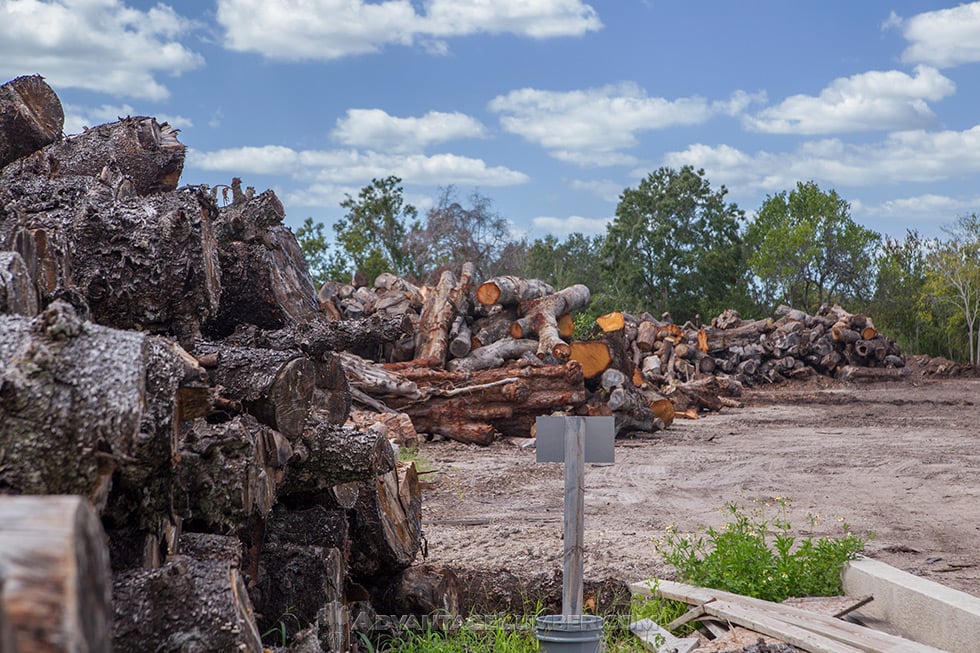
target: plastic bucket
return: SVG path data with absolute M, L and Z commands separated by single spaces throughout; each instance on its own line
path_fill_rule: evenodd
M 598 653 L 602 650 L 601 646 L 603 623 L 603 617 L 588 615 L 565 616 L 561 615 L 545 615 L 536 618 L 536 633 L 540 646 L 540 650 L 546 653 Z

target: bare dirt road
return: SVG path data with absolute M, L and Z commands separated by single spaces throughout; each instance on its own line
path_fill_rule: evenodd
M 917 380 L 891 384 L 842 384 L 829 380 L 746 391 L 744 407 L 707 415 L 696 421 L 679 420 L 658 438 L 616 441 L 616 464 L 609 466 L 589 466 L 586 472 L 586 579 L 642 580 L 671 573 L 655 552 L 654 541 L 669 525 L 688 533 L 703 525 L 720 526 L 725 520 L 722 505 L 734 501 L 752 509 L 779 496 L 791 501 L 787 514 L 797 534 L 840 535 L 840 517 L 858 534 L 874 533 L 865 554 L 980 597 L 980 379 Z M 448 441 L 424 443 L 421 453 L 434 470 L 423 476 L 423 520 L 429 563 L 464 569 L 507 570 L 520 576 L 561 570 L 562 465 L 535 463 L 534 449 L 519 447 L 526 442 L 516 438 L 481 449 Z

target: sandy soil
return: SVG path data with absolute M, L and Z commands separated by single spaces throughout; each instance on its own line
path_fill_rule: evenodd
M 694 421 L 679 420 L 658 438 L 616 441 L 616 463 L 609 466 L 589 465 L 586 474 L 586 580 L 617 578 L 629 581 L 672 575 L 655 551 L 654 542 L 669 525 L 688 533 L 703 525 L 719 526 L 726 520 L 721 506 L 733 500 L 751 509 L 779 497 L 791 500 L 788 517 L 799 534 L 840 535 L 839 517 L 847 520 L 855 533 L 874 533 L 865 554 L 980 597 L 980 379 L 915 380 L 903 383 L 862 385 L 823 380 L 748 391 L 741 409 L 726 409 Z M 506 569 L 519 575 L 556 572 L 562 567 L 562 465 L 537 463 L 529 440 L 512 439 L 482 449 L 449 441 L 424 443 L 421 453 L 434 469 L 423 476 L 423 518 L 429 563 L 468 569 Z

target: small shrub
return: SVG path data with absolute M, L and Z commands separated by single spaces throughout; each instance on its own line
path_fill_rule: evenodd
M 731 519 L 719 529 L 707 528 L 698 536 L 679 535 L 672 527 L 657 544 L 656 549 L 685 582 L 773 601 L 781 601 L 792 596 L 833 596 L 843 593 L 840 574 L 844 564 L 862 550 L 868 539 L 852 533 L 848 524 L 841 517 L 840 526 L 843 534 L 836 538 L 796 537 L 790 534 L 793 528 L 785 516 L 787 500 L 777 499 L 781 515 L 767 518 L 764 507 L 751 516 L 733 502 L 724 506 Z M 811 517 L 811 526 L 816 525 L 816 518 Z

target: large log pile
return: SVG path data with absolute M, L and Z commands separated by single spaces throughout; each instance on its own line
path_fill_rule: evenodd
M 277 633 L 295 652 L 351 648 L 350 624 L 370 624 L 374 610 L 451 613 L 459 606 L 459 580 L 448 570 L 414 566 L 422 548 L 420 487 L 414 466 L 397 461 L 391 442 L 414 443 L 424 434 L 484 445 L 501 436 L 532 436 L 535 417 L 555 413 L 614 416 L 618 434 L 655 432 L 676 418 L 733 405 L 743 386 L 818 373 L 856 379 L 902 376 L 901 353 L 865 319 L 830 307 L 813 317 L 788 309 L 776 320 L 744 321 L 729 312 L 704 329 L 615 312 L 597 320 L 596 337 L 576 341 L 572 314 L 588 305 L 590 292 L 584 284 L 558 290 L 540 280 L 503 276 L 479 282 L 470 263 L 445 271 L 431 288 L 384 273 L 370 287 L 330 282 L 317 292 L 275 193 L 244 190 L 236 177 L 222 206 L 215 188 L 179 185 L 185 150 L 170 127 L 150 117 L 129 117 L 63 138 L 61 104 L 42 79 L 30 76 L 0 86 L 0 494 L 84 496 L 86 508 L 59 503 L 36 511 L 61 520 L 55 530 L 70 543 L 82 537 L 92 562 L 61 557 L 51 575 L 98 562 L 99 539 L 107 539 L 112 578 L 88 577 L 91 583 L 112 584 L 114 605 L 96 602 L 81 607 L 101 612 L 75 621 L 108 624 L 103 629 L 79 626 L 67 639 L 50 620 L 35 623 L 20 585 L 14 593 L 0 563 L 0 641 L 4 651 L 32 650 L 32 639 L 85 640 L 72 650 L 98 650 L 107 636 L 116 650 L 261 650 L 260 633 Z M 76 585 L 52 583 L 41 573 L 38 590 L 83 591 Z M 9 524 L 0 502 L 0 562 Z M 55 558 L 38 548 L 38 566 Z

